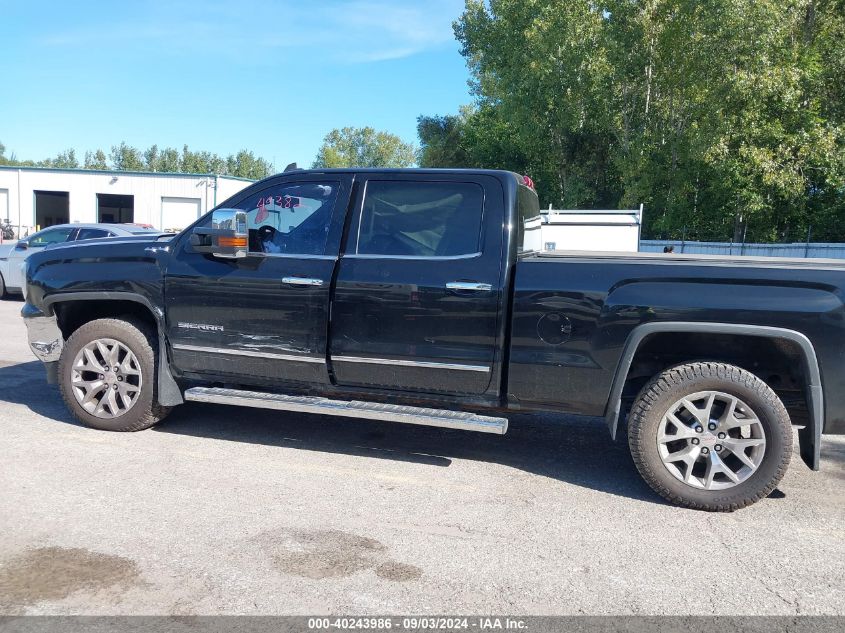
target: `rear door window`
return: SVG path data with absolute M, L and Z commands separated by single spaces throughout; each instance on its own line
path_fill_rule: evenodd
M 108 237 L 112 235 L 111 233 L 105 230 L 100 229 L 86 228 L 81 228 L 75 239 L 76 240 L 96 239 Z
M 372 180 L 367 183 L 359 225 L 356 253 L 362 255 L 417 257 L 428 258 L 474 255 L 480 252 L 482 220 L 484 203 L 484 191 L 480 185 L 472 183 L 425 181 L 384 181 Z

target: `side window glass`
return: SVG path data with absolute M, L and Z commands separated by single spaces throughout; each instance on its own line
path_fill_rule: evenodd
M 38 247 L 45 246 L 52 243 L 65 242 L 68 238 L 75 228 L 71 227 L 72 228 L 65 228 L 48 230 L 33 236 L 28 242 L 30 247 Z
M 275 186 L 241 200 L 235 207 L 248 211 L 249 251 L 270 254 L 305 254 L 320 255 L 324 253 L 333 207 L 338 194 L 340 183 L 332 181 L 310 183 L 306 182 L 287 183 Z
M 473 183 L 390 181 L 368 181 L 360 221 L 357 245 L 357 254 L 421 257 L 437 257 L 469 255 L 479 252 L 483 209 L 483 188 Z
M 111 235 L 110 233 L 104 230 L 87 228 L 81 228 L 75 239 L 77 240 L 94 239 L 103 238 L 107 237 Z

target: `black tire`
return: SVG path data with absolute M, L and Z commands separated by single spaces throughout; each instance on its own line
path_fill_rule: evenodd
M 5 299 L 7 295 L 7 292 L 4 278 L 3 277 L 1 273 L 0 275 L 0 299 Z
M 767 384 L 753 374 L 733 365 L 714 362 L 696 362 L 670 368 L 655 376 L 640 392 L 630 412 L 628 420 L 629 445 L 634 462 L 641 475 L 654 491 L 672 503 L 691 508 L 712 511 L 733 511 L 747 506 L 769 495 L 781 480 L 789 464 L 792 452 L 793 438 L 790 418 L 782 402 Z M 762 457 L 755 471 L 745 479 L 726 488 L 712 490 L 696 487 L 683 481 L 671 472 L 660 456 L 658 436 L 662 421 L 672 407 L 683 397 L 706 391 L 714 391 L 738 398 L 749 406 L 760 422 L 766 442 Z M 688 440 L 698 445 L 702 440 Z
M 166 417 L 171 408 L 159 405 L 157 398 L 156 365 L 158 350 L 157 337 L 148 325 L 130 317 L 101 319 L 85 323 L 71 335 L 62 352 L 59 362 L 59 384 L 62 396 L 68 408 L 78 420 L 87 426 L 102 430 L 128 432 L 140 431 L 151 427 Z M 102 418 L 91 414 L 81 406 L 73 392 L 72 377 L 74 359 L 84 346 L 99 339 L 113 339 L 125 345 L 138 358 L 142 379 L 139 394 L 134 404 L 124 414 L 111 418 Z

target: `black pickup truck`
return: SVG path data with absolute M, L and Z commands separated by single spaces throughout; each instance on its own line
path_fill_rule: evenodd
M 175 237 L 122 238 L 64 245 L 31 256 L 26 267 L 26 302 L 22 310 L 33 351 L 43 361 L 72 413 L 86 425 L 105 430 L 134 431 L 149 428 L 185 400 L 374 419 L 505 434 L 511 412 L 545 411 L 605 417 L 613 438 L 626 429 L 634 463 L 656 492 L 675 503 L 706 510 L 733 510 L 767 496 L 779 482 L 790 460 L 796 426 L 804 462 L 818 470 L 822 433 L 845 433 L 845 265 L 839 262 L 590 252 L 534 252 L 526 247 L 537 224 L 538 200 L 527 179 L 511 172 L 484 170 L 293 170 L 251 185 Z

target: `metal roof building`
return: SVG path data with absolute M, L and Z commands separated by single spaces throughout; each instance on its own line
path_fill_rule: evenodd
M 163 230 L 181 230 L 207 211 L 252 183 L 249 179 L 207 174 L 191 174 L 0 166 L 0 220 L 8 219 L 18 237 L 50 225 L 71 222 L 131 222 L 150 225 Z

